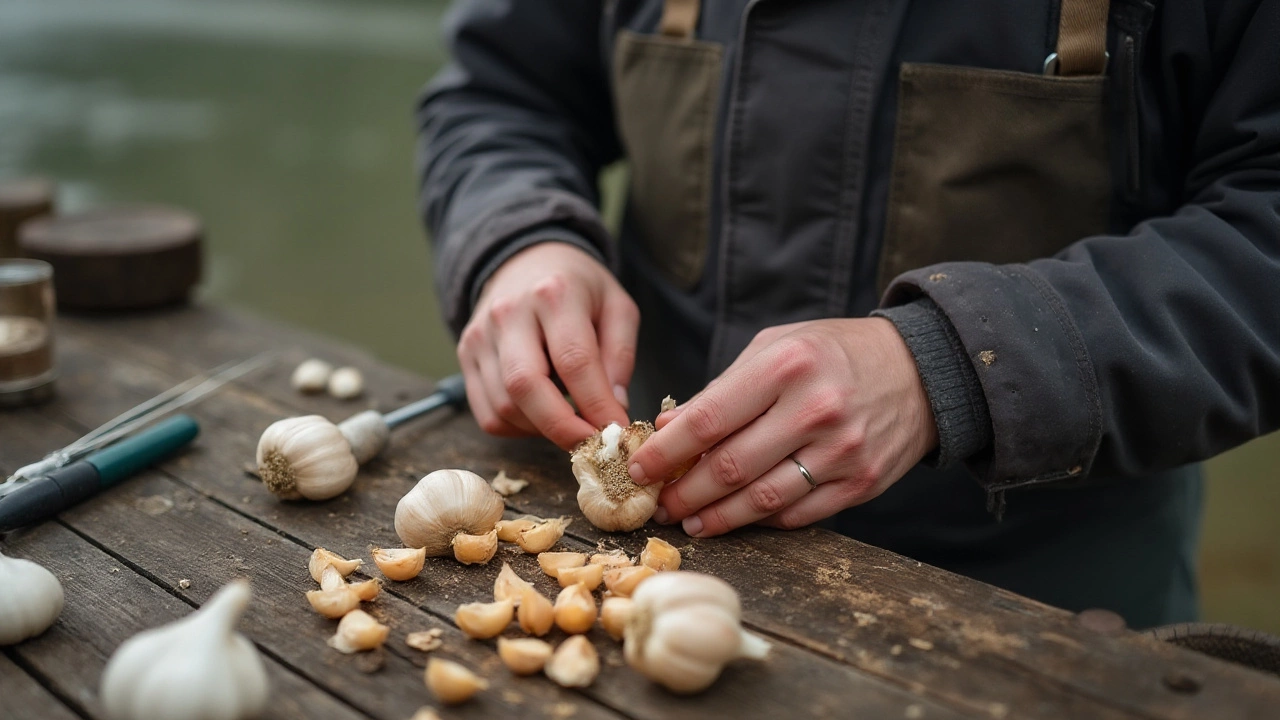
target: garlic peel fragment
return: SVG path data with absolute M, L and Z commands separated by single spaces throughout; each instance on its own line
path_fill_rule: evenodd
M 61 584 L 51 572 L 39 564 L 23 559 L 7 557 L 0 552 L 0 646 L 12 645 L 42 633 L 54 623 L 63 609 L 65 598 Z
M 395 530 L 407 547 L 424 548 L 427 555 L 433 557 L 447 554 L 451 551 L 454 537 L 460 533 L 484 535 L 493 530 L 503 514 L 503 498 L 495 492 L 483 478 L 466 470 L 443 469 L 433 472 L 422 478 L 398 503 L 395 516 Z
M 360 559 L 348 560 L 326 549 L 318 547 L 313 552 L 309 560 L 308 569 L 313 579 L 323 584 L 323 574 L 325 567 L 331 565 L 344 578 L 360 567 L 364 562 Z
M 334 635 L 326 642 L 329 646 L 345 654 L 376 649 L 384 643 L 389 633 L 389 627 L 378 622 L 364 611 L 356 609 L 348 613 L 342 618 Z
M 527 480 L 519 479 L 510 477 L 503 471 L 499 471 L 498 475 L 491 481 L 491 485 L 495 491 L 504 497 L 508 497 L 519 492 L 530 484 Z

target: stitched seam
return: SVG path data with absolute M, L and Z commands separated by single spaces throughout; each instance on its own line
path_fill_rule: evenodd
M 913 146 L 915 123 L 911 121 L 910 111 L 914 109 L 914 84 L 912 78 L 902 77 L 899 84 L 898 114 L 893 155 L 887 217 L 884 235 L 880 250 L 881 256 L 877 273 L 877 291 L 882 287 L 887 292 L 889 283 L 900 271 L 890 252 L 902 247 L 904 239 L 899 233 L 900 217 L 903 208 L 911 203 L 913 198 L 906 180 L 908 174 L 907 149 Z

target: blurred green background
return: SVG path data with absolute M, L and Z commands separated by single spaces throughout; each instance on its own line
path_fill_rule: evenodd
M 308 0 L 3 0 L 0 4 L 0 176 L 46 175 L 60 181 L 59 205 L 66 211 L 131 200 L 171 203 L 196 211 L 208 224 L 204 300 L 235 305 L 359 344 L 392 363 L 438 377 L 457 370 L 451 340 L 441 324 L 431 288 L 428 249 L 415 211 L 412 106 L 419 87 L 445 60 L 438 27 L 446 4 L 433 0 L 363 0 L 354 3 Z M 1209 498 L 1201 567 L 1205 618 L 1280 632 L 1280 435 L 1270 435 L 1209 463 Z

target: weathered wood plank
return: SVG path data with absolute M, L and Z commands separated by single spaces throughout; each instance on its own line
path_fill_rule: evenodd
M 5 654 L 0 654 L 0 708 L 8 720 L 73 720 L 78 717 L 73 711 L 63 704 L 43 686 L 19 667 Z

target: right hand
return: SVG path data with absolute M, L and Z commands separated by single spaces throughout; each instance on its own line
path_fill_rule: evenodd
M 605 266 L 583 251 L 566 243 L 547 241 L 522 250 L 503 263 L 486 282 L 471 317 L 459 340 L 458 356 L 466 382 L 468 402 L 480 426 L 488 433 L 502 436 L 543 435 L 567 451 L 611 422 L 627 424 L 627 390 L 634 367 L 639 319 L 638 307 Z M 553 369 L 582 413 L 580 418 L 550 377 Z

